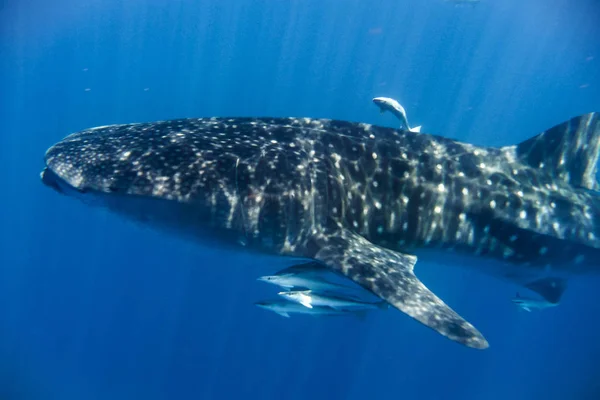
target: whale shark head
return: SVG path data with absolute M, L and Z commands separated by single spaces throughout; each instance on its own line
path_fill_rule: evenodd
M 306 224 L 305 209 L 309 207 L 310 197 L 300 196 L 311 191 L 311 180 L 304 165 L 308 163 L 309 155 L 302 147 L 304 138 L 298 132 L 310 132 L 319 125 L 309 119 L 202 118 L 107 126 L 89 129 L 72 134 L 48 149 L 45 156 L 46 167 L 41 175 L 43 183 L 60 193 L 80 199 L 89 204 L 102 206 L 129 218 L 187 235 L 222 236 L 228 242 L 242 243 L 247 247 L 257 248 L 290 247 L 297 241 L 298 224 Z M 220 231 L 218 235 L 213 234 L 215 229 Z
M 46 166 L 40 176 L 44 184 L 59 193 L 82 201 L 89 205 L 101 206 L 134 220 L 169 229 L 185 236 L 194 235 L 211 236 L 203 230 L 210 224 L 235 224 L 240 218 L 236 190 L 245 175 L 238 174 L 236 160 L 250 145 L 242 140 L 242 135 L 237 137 L 237 154 L 232 153 L 234 145 L 232 137 L 211 133 L 213 125 L 222 128 L 222 124 L 196 120 L 190 121 L 179 120 L 162 123 L 134 124 L 98 127 L 72 134 L 48 149 L 45 156 Z M 216 151 L 231 145 L 230 151 Z M 201 132 L 195 135 L 187 134 L 192 131 Z

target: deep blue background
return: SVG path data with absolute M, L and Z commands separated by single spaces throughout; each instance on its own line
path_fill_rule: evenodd
M 395 310 L 371 314 L 366 321 L 347 319 L 282 318 L 253 306 L 254 301 L 275 295 L 273 289 L 254 280 L 275 268 L 267 263 L 205 248 L 131 224 L 101 210 L 92 209 L 50 191 L 38 181 L 46 148 L 67 134 L 90 126 L 185 117 L 247 115 L 331 117 L 394 126 L 398 123 L 390 114 L 379 115 L 370 98 L 390 95 L 404 104 L 412 124 L 423 124 L 425 131 L 489 146 L 514 144 L 575 115 L 600 110 L 600 6 L 596 0 L 484 0 L 475 7 L 456 7 L 441 0 L 223 0 L 210 1 L 0 0 L 0 400 L 58 399 L 296 399 L 600 399 L 600 279 L 573 279 L 560 307 L 537 313 L 519 313 L 508 300 L 518 288 L 477 273 L 477 262 L 465 269 L 419 263 L 416 273 L 435 292 L 484 333 L 492 346 L 483 353 L 452 343 Z

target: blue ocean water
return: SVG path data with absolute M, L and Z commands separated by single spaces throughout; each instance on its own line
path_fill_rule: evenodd
M 374 313 L 365 319 L 293 317 L 288 320 L 253 306 L 254 301 L 274 296 L 273 288 L 256 281 L 258 276 L 275 271 L 274 266 L 215 248 L 208 248 L 147 229 L 55 193 L 39 183 L 45 149 L 69 133 L 96 125 L 205 116 L 301 116 L 335 118 L 393 126 L 398 122 L 389 114 L 380 115 L 370 99 L 375 96 L 393 96 L 405 106 L 412 125 L 424 125 L 424 131 L 488 146 L 512 145 L 574 116 L 600 109 L 600 4 L 595 0 L 483 0 L 475 6 L 459 6 L 440 0 L 179 0 L 118 1 L 114 0 L 0 0 L 0 162 L 2 174 L 0 196 L 0 399 L 298 399 L 563 399 L 600 400 L 600 278 L 572 279 L 559 307 L 536 313 L 519 313 L 509 301 L 518 288 L 479 273 L 476 262 L 468 268 L 418 263 L 417 274 L 432 290 L 480 329 L 492 345 L 485 352 L 466 348 L 445 339 L 396 310 Z

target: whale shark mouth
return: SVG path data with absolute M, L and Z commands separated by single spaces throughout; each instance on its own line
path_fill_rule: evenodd
M 59 193 L 68 196 L 75 196 L 79 197 L 87 191 L 77 188 L 71 185 L 48 167 L 45 167 L 40 174 L 41 179 L 43 184 L 49 187 Z
M 44 168 L 40 175 L 43 184 L 49 187 L 57 192 L 61 194 L 65 194 L 59 182 L 63 180 L 53 172 L 47 168 Z

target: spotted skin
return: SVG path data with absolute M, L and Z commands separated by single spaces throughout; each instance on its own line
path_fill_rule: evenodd
M 405 313 L 451 339 L 473 348 L 487 348 L 486 338 L 418 281 L 413 271 L 418 256 L 440 253 L 481 260 L 481 271 L 527 286 L 548 298 L 559 300 L 567 276 L 598 271 L 600 256 L 600 201 L 592 175 L 597 170 L 585 162 L 597 161 L 600 133 L 597 113 L 582 115 L 545 133 L 519 145 L 497 149 L 478 147 L 446 138 L 345 121 L 299 118 L 204 118 L 99 127 L 72 134 L 47 150 L 43 182 L 60 192 L 87 200 L 138 220 L 200 241 L 211 240 L 260 252 L 313 259 L 351 279 Z M 577 167 L 566 177 L 572 154 L 578 154 Z M 553 161 L 540 167 L 536 154 L 545 148 L 544 158 Z M 572 138 L 555 143 L 561 131 Z M 584 149 L 581 136 L 590 139 Z

